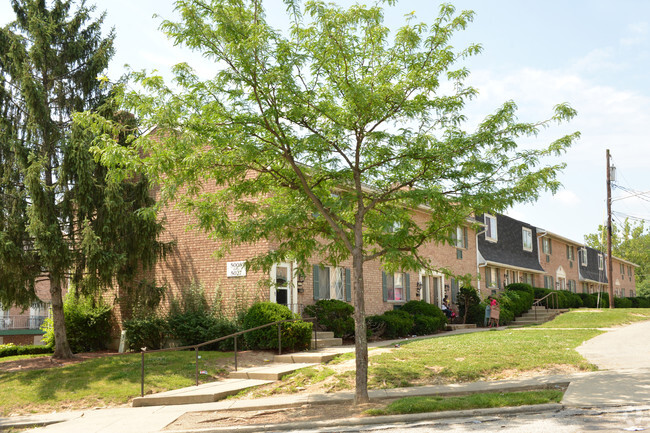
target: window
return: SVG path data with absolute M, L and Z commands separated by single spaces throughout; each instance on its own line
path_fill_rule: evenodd
M 555 289 L 554 282 L 554 280 L 552 276 L 544 276 L 544 287 L 547 289 Z
M 580 262 L 582 266 L 588 266 L 587 254 L 587 250 L 585 248 L 581 248 L 583 249 L 580 249 Z
M 568 286 L 568 290 L 574 293 L 578 292 L 577 291 L 576 281 L 574 280 L 570 280 L 567 282 Z
M 485 282 L 486 280 L 486 287 L 489 288 L 498 288 L 501 286 L 500 277 L 498 270 L 498 269 L 494 268 L 486 267 L 486 271 L 485 273 L 486 277 Z
M 484 221 L 486 225 L 486 231 L 485 235 L 487 240 L 495 242 L 498 240 L 497 233 L 497 222 L 496 217 L 486 214 L 484 216 Z
M 599 254 L 598 257 L 599 261 L 598 264 L 598 268 L 599 270 L 603 270 L 604 268 L 604 258 L 602 254 Z
M 468 231 L 466 227 L 457 227 L 456 232 L 452 237 L 453 238 L 455 242 L 455 246 L 458 248 L 462 248 L 467 249 L 468 247 Z
M 405 273 L 400 273 L 388 274 L 382 271 L 382 281 L 384 301 L 405 302 L 410 300 L 409 274 Z
M 523 249 L 526 251 L 532 251 L 533 247 L 532 238 L 532 230 L 528 228 L 523 227 L 522 230 L 522 237 Z
M 328 267 L 315 265 L 313 277 L 314 296 L 314 300 L 327 299 L 335 299 L 343 301 L 351 301 L 351 274 L 350 269 L 341 267 Z
M 588 284 L 586 283 L 582 283 L 582 293 L 587 294 L 589 293 L 588 286 Z
M 632 270 L 631 266 L 628 265 L 627 270 L 628 268 L 628 275 L 631 279 L 632 275 Z
M 567 245 L 567 259 L 571 261 L 574 260 L 575 260 L 575 251 L 573 246 L 571 246 Z
M 551 255 L 552 253 L 552 248 L 551 239 L 546 237 L 545 237 L 543 238 L 542 239 L 542 249 L 544 254 Z

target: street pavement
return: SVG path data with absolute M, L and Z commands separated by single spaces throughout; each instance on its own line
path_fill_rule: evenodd
M 385 398 L 465 392 L 505 391 L 542 385 L 570 383 L 561 405 L 544 405 L 540 407 L 499 409 L 499 413 L 506 413 L 510 410 L 522 412 L 556 412 L 564 407 L 571 410 L 613 407 L 640 407 L 650 403 L 650 321 L 613 329 L 583 344 L 578 350 L 588 361 L 597 365 L 602 371 L 562 376 L 544 376 L 532 379 L 508 381 L 498 381 L 371 391 L 371 398 Z M 353 393 L 324 394 L 302 394 L 251 400 L 231 399 L 219 402 L 170 406 L 128 407 L 67 412 L 20 417 L 0 418 L 0 429 L 13 427 L 17 429 L 37 425 L 46 425 L 30 431 L 39 432 L 91 433 L 96 432 L 142 433 L 157 432 L 187 412 L 219 410 L 238 407 L 259 408 L 282 407 L 312 403 L 339 401 L 353 401 Z M 439 419 L 459 417 L 459 412 L 410 415 L 390 417 L 391 422 L 407 422 L 416 419 Z M 389 424 L 389 420 L 364 418 L 355 420 L 332 420 L 329 427 L 348 425 L 361 422 L 384 423 Z M 216 429 L 203 429 L 202 432 L 244 431 L 259 431 L 259 426 L 253 429 L 243 426 L 238 428 Z M 298 422 L 291 426 L 285 426 L 284 430 L 307 428 Z M 481 411 L 472 413 L 477 417 L 487 415 Z M 265 431 L 273 431 L 272 426 L 266 426 Z

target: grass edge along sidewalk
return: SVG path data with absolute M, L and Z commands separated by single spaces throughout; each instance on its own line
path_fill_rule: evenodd
M 574 349 L 584 341 L 600 333 L 594 330 L 562 331 L 539 328 L 525 331 L 526 335 L 536 335 L 538 345 L 547 349 L 531 352 L 527 347 L 532 341 L 518 341 L 514 336 L 522 333 L 511 330 L 458 335 L 414 341 L 385 351 L 371 351 L 371 386 L 377 389 L 398 387 L 425 384 L 427 380 L 441 380 L 445 383 L 462 382 L 498 377 L 499 371 L 508 370 L 524 371 L 550 365 L 567 364 L 579 369 L 594 369 Z M 129 399 L 139 394 L 139 356 L 135 355 L 101 358 L 66 367 L 22 372 L 0 373 L 0 404 L 2 415 L 57 411 L 126 404 Z M 190 367 L 192 352 L 176 353 L 179 358 L 172 362 L 161 355 L 148 361 L 148 368 L 153 368 L 147 378 L 147 391 L 156 392 L 192 385 L 194 369 Z M 308 369 L 280 382 L 276 388 L 263 390 L 268 395 L 296 392 L 309 383 L 308 376 Z M 332 380 L 336 383 L 324 392 L 352 389 L 352 377 L 348 374 L 317 374 L 323 380 Z M 229 353 L 211 352 L 200 352 L 207 376 L 217 378 L 220 372 L 213 366 L 218 358 L 233 356 Z M 426 358 L 415 360 L 416 367 L 394 372 L 393 366 L 400 360 L 424 352 L 429 354 L 437 352 L 442 356 L 438 359 Z M 548 343 L 564 340 L 561 335 L 573 335 L 572 339 L 559 347 L 553 344 L 560 357 L 551 359 Z M 482 359 L 483 365 L 472 364 L 471 358 Z M 650 314 L 650 310 L 644 312 L 634 309 L 634 314 Z M 318 368 L 327 369 L 333 366 L 324 365 Z M 575 313 L 599 315 L 603 313 Z M 430 344 L 443 345 L 436 348 Z M 249 394 L 253 397 L 265 395 Z

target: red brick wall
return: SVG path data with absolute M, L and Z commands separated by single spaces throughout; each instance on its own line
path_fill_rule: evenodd
M 580 246 L 574 243 L 569 243 L 550 234 L 544 236 L 538 236 L 538 246 L 540 254 L 540 263 L 547 275 L 552 276 L 555 284 L 555 288 L 558 288 L 558 273 L 561 267 L 565 274 L 566 283 L 564 289 L 568 291 L 568 281 L 572 280 L 576 282 L 576 292 L 581 292 L 581 283 L 579 280 L 579 265 L 578 250 Z M 550 239 L 552 251 L 548 257 L 549 261 L 547 261 L 547 255 L 543 251 L 542 245 L 545 238 Z M 574 247 L 574 258 L 571 262 L 567 257 L 567 244 Z M 539 287 L 544 287 L 544 276 L 539 275 L 536 282 Z

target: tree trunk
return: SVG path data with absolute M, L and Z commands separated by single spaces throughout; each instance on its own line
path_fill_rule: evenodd
M 52 306 L 53 322 L 53 326 L 55 341 L 55 348 L 53 357 L 59 359 L 69 359 L 73 357 L 73 355 L 67 339 L 65 324 L 63 304 L 63 299 L 60 278 L 52 275 L 50 275 L 50 290 Z
M 363 256 L 362 249 L 357 247 L 353 253 L 354 287 L 354 303 L 355 311 L 354 315 L 355 323 L 355 344 L 356 366 L 356 375 L 355 404 L 365 403 L 369 401 L 367 385 L 368 373 L 368 350 L 365 314 L 364 286 L 363 273 Z

